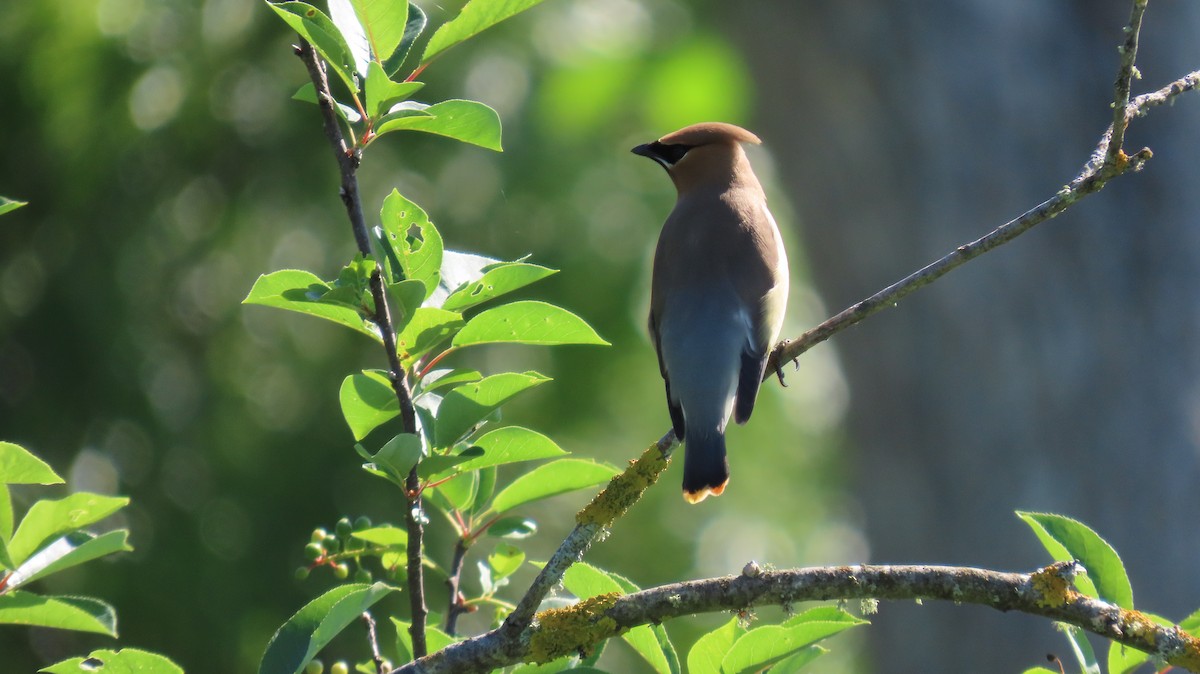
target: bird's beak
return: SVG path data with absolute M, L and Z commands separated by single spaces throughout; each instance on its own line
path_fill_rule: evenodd
M 653 143 L 648 143 L 646 144 L 642 144 L 632 148 L 631 152 L 638 155 L 655 159 L 657 156 L 654 150 Z

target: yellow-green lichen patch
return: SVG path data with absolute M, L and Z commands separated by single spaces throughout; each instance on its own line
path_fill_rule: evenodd
M 599 643 L 622 632 L 615 620 L 604 614 L 619 599 L 620 593 L 610 593 L 583 600 L 567 608 L 546 610 L 536 615 L 535 626 L 531 635 L 528 661 L 542 664 L 563 656 L 579 653 L 589 655 Z
M 1036 604 L 1043 608 L 1054 608 L 1064 606 L 1078 594 L 1070 586 L 1070 580 L 1056 564 L 1042 569 L 1031 575 L 1031 584 L 1037 595 Z
M 656 481 L 669 464 L 670 460 L 654 443 L 622 473 L 612 478 L 608 486 L 577 514 L 576 521 L 580 524 L 592 524 L 605 528 L 622 515 L 639 500 L 644 491 Z

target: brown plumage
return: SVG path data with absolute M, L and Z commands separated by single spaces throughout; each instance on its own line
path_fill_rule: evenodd
M 685 443 L 684 496 L 691 504 L 722 493 L 729 478 L 724 433 L 731 412 L 738 423 L 744 423 L 751 415 L 768 356 L 781 327 L 788 290 L 788 264 L 779 233 L 766 204 L 765 196 L 740 143 L 761 143 L 755 135 L 739 127 L 721 122 L 692 125 L 632 150 L 655 161 L 665 168 L 677 189 L 678 199 L 661 232 L 655 255 L 651 296 L 650 327 L 666 388 L 668 407 L 676 436 Z

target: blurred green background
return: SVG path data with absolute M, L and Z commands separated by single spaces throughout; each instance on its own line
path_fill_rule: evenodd
M 337 174 L 314 106 L 288 100 L 306 75 L 289 47 L 295 38 L 262 4 L 248 0 L 102 0 L 10 4 L 0 11 L 0 193 L 31 204 L 0 219 L 0 438 L 24 444 L 69 476 L 71 488 L 125 494 L 135 553 L 53 578 L 46 591 L 100 596 L 117 606 L 122 644 L 167 653 L 191 672 L 253 671 L 273 629 L 332 580 L 293 581 L 310 530 L 345 515 L 400 522 L 402 503 L 392 488 L 362 472 L 336 401 L 345 374 L 383 364 L 375 344 L 320 321 L 239 304 L 259 273 L 301 267 L 330 278 L 355 250 L 337 193 Z M 505 122 L 503 155 L 420 135 L 392 135 L 370 149 L 360 172 L 368 217 L 393 187 L 424 206 L 452 248 L 509 259 L 523 255 L 563 271 L 526 292 L 579 312 L 614 346 L 492 349 L 472 362 L 486 371 L 536 369 L 557 380 L 522 397 L 506 418 L 545 432 L 574 454 L 624 464 L 669 427 L 656 364 L 644 330 L 650 253 L 675 194 L 662 170 L 627 150 L 690 122 L 720 119 L 748 126 L 767 141 L 752 154 L 786 238 L 794 276 L 785 335 L 793 335 L 1045 198 L 1074 175 L 1104 126 L 1125 2 L 692 2 L 665 0 L 553 0 L 453 51 L 427 71 L 422 99 L 475 98 L 496 107 Z M 678 494 L 678 465 L 587 558 L 644 586 L 736 572 L 750 559 L 778 565 L 926 561 L 1025 569 L 1048 560 L 1011 510 L 1051 509 L 1086 520 L 1124 553 L 1144 608 L 1175 617 L 1200 605 L 1200 585 L 1187 578 L 1200 538 L 1179 532 L 1197 522 L 1198 279 L 1197 102 L 1184 101 L 1139 123 L 1130 143 L 1155 147 L 1152 166 L 1035 233 L 806 355 L 784 389 L 768 384 L 752 423 L 729 433 L 733 479 L 724 497 L 687 508 Z M 955 607 L 884 607 L 865 644 L 843 637 L 818 671 L 1016 671 L 1066 647 L 1046 622 Z M 1158 86 L 1199 64 L 1196 7 L 1152 7 L 1144 39 L 1144 86 Z M 4 671 L 26 671 L 112 642 L 64 632 L 0 630 Z M 529 510 L 543 528 L 527 545 L 531 558 L 545 558 L 569 528 L 583 494 Z M 671 622 L 680 652 L 724 615 Z M 454 542 L 435 518 L 427 551 L 445 564 Z M 638 671 L 638 663 L 615 645 L 610 671 Z M 462 3 L 422 4 L 436 26 Z M 361 654 L 361 635 L 337 643 L 342 658 Z M 444 607 L 444 589 L 432 586 L 430 608 Z M 19 491 L 25 504 L 46 492 Z M 532 576 L 519 573 L 511 596 Z

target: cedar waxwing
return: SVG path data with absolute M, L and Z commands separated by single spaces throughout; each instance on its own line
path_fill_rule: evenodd
M 788 263 L 777 226 L 767 207 L 765 195 L 740 144 L 761 142 L 755 135 L 739 127 L 721 122 L 692 125 L 631 150 L 664 166 L 677 190 L 677 201 L 662 229 L 654 259 L 649 326 L 665 383 L 668 408 L 676 437 L 685 444 L 683 494 L 688 503 L 698 503 L 709 495 L 721 495 L 729 479 L 724 433 L 731 412 L 739 425 L 750 418 L 769 355 L 781 328 L 789 286 Z

